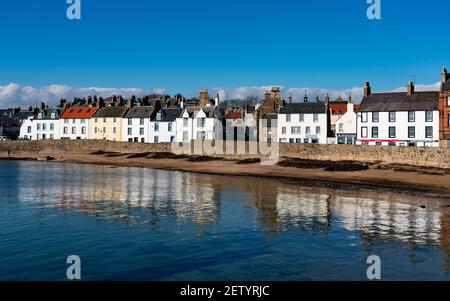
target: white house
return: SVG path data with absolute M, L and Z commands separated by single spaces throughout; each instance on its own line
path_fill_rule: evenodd
M 439 92 L 415 92 L 413 83 L 411 81 L 408 86 L 408 92 L 382 93 L 371 94 L 371 88 L 367 82 L 364 91 L 364 96 L 357 117 L 357 145 L 364 145 L 414 146 L 425 147 L 439 147 Z
M 86 106 L 84 107 L 78 106 L 74 106 L 66 109 L 60 117 L 60 131 L 61 139 L 79 140 L 82 139 L 89 139 L 89 123 L 94 115 L 98 109 L 97 107 Z
M 151 143 L 152 141 L 150 138 L 150 123 L 151 119 L 154 114 L 154 106 L 142 106 L 140 107 L 133 107 L 127 112 L 122 120 L 122 132 L 123 141 L 134 142 L 140 142 Z
M 59 139 L 61 138 L 60 131 L 60 123 L 59 119 L 62 111 L 61 109 L 45 109 L 38 112 L 24 121 L 21 127 L 19 138 L 26 140 L 48 140 Z
M 357 115 L 354 109 L 354 105 L 350 100 L 347 104 L 347 110 L 340 118 L 336 120 L 336 144 L 349 144 L 351 145 L 356 143 L 357 133 Z
M 176 125 L 177 117 L 184 111 L 180 108 L 164 108 L 166 109 L 161 109 L 157 112 L 155 117 L 150 121 L 149 131 L 150 135 L 150 143 L 154 143 L 175 142 L 176 140 L 177 127 Z
M 191 106 L 185 108 L 181 113 L 176 120 L 176 142 L 188 142 L 192 140 L 208 140 L 221 139 L 224 137 L 216 137 L 216 128 L 220 136 L 223 132 L 217 127 L 222 125 L 222 119 L 219 107 L 213 106 L 199 107 L 201 106 Z
M 323 102 L 304 102 L 302 103 L 288 103 L 281 108 L 278 117 L 278 131 L 277 135 L 280 143 L 313 143 L 326 144 L 329 124 L 329 114 L 327 104 Z

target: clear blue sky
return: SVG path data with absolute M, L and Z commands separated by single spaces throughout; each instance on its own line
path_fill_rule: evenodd
M 66 17 L 66 0 L 2 0 L 0 6 L 1 53 L 0 60 L 0 86 L 12 82 L 24 85 L 42 86 L 52 84 L 63 84 L 78 86 L 165 88 L 171 92 L 190 92 L 202 87 L 233 87 L 278 84 L 288 87 L 320 87 L 340 89 L 361 85 L 366 80 L 373 82 L 377 89 L 388 89 L 402 86 L 415 74 L 418 83 L 428 84 L 438 82 L 442 65 L 450 66 L 450 0 L 382 0 L 382 21 L 369 21 L 366 16 L 366 0 L 171 0 L 82 0 L 82 21 L 69 21 Z

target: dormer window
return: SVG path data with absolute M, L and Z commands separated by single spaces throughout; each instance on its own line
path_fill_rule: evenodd
M 38 119 L 42 119 L 43 117 L 43 113 L 42 112 L 38 114 Z
M 162 114 L 163 113 L 159 112 L 157 114 L 157 120 L 161 120 L 162 118 Z
M 57 113 L 56 112 L 52 112 L 51 118 L 54 119 L 57 117 Z

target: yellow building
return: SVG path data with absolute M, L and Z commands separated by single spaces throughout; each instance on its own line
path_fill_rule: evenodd
M 90 135 L 89 139 L 99 140 L 118 141 L 122 141 L 122 118 L 126 113 L 128 109 L 127 107 L 118 107 L 112 106 L 110 107 L 106 107 L 100 108 L 89 122 L 90 131 Z

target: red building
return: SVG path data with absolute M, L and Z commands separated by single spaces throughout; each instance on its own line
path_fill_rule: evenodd
M 450 77 L 446 69 L 443 67 L 442 74 L 441 85 L 439 102 L 440 120 L 440 140 L 447 140 L 450 144 Z

